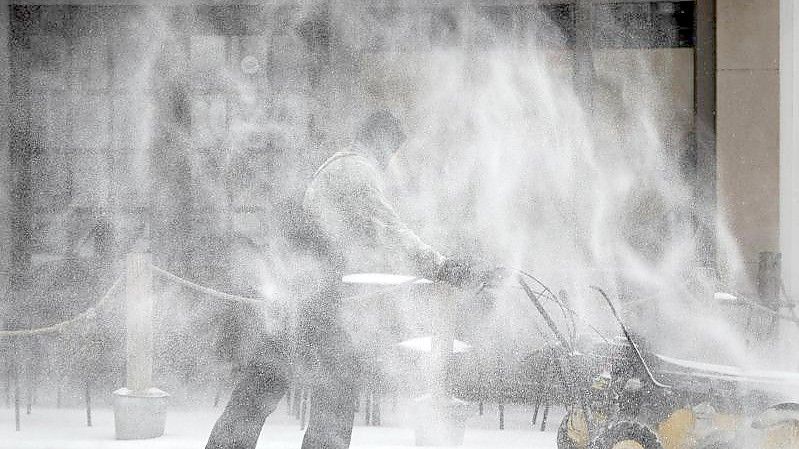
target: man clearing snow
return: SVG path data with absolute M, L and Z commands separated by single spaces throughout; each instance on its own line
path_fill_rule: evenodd
M 465 261 L 447 258 L 424 242 L 405 225 L 385 198 L 382 175 L 391 158 L 406 140 L 398 119 L 386 111 L 379 111 L 369 116 L 361 125 L 350 150 L 336 153 L 316 171 L 305 192 L 301 216 L 294 224 L 301 238 L 295 239 L 300 250 L 313 255 L 312 269 L 304 271 L 302 282 L 306 290 L 298 306 L 297 346 L 304 372 L 312 386 L 311 413 L 302 448 L 347 448 L 350 442 L 356 403 L 363 367 L 338 316 L 342 298 L 341 279 L 344 274 L 368 271 L 407 272 L 462 288 L 492 281 L 497 273 L 496 268 L 478 267 Z M 245 369 L 222 416 L 215 425 L 206 449 L 236 448 L 253 449 L 266 417 L 272 412 L 287 389 L 289 376 L 287 346 L 268 341 L 261 354 Z
M 304 210 L 340 255 L 341 274 L 364 272 L 411 272 L 426 278 L 449 283 L 457 287 L 465 287 L 491 281 L 497 271 L 493 268 L 478 268 L 467 262 L 447 258 L 420 239 L 399 217 L 386 199 L 383 187 L 382 174 L 392 157 L 406 140 L 398 119 L 386 111 L 379 111 L 369 116 L 361 126 L 351 150 L 334 154 L 318 169 L 305 193 Z M 300 311 L 300 348 L 305 347 L 306 361 L 314 374 L 310 421 L 303 442 L 302 449 L 321 448 L 345 448 L 349 446 L 362 367 L 355 354 L 349 337 L 338 321 L 338 312 L 341 296 L 338 290 L 339 276 L 335 285 L 321 296 L 306 303 L 306 309 Z
M 405 138 L 399 123 L 390 113 L 382 111 L 372 114 L 363 124 L 351 149 L 334 154 L 317 170 L 305 193 L 303 207 L 325 235 L 342 253 L 345 271 L 349 273 L 366 272 L 392 272 L 409 269 L 428 279 L 434 279 L 445 262 L 445 257 L 426 244 L 403 223 L 384 196 L 383 173 L 393 155 L 401 146 Z

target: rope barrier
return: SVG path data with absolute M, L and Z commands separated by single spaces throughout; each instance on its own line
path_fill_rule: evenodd
M 396 285 L 361 294 L 349 296 L 342 299 L 344 301 L 350 302 L 365 299 L 386 293 L 390 293 L 394 291 L 403 289 L 419 281 L 425 279 L 421 277 L 415 277 L 413 278 L 402 282 Z
M 92 319 L 96 317 L 96 310 L 109 301 L 115 291 L 122 285 L 125 278 L 121 275 L 96 303 L 82 312 L 67 320 L 49 326 L 32 329 L 6 330 L 0 332 L 0 338 L 9 337 L 21 337 L 50 334 L 62 332 L 66 328 L 85 319 Z M 254 299 L 226 293 L 189 281 L 157 266 L 151 265 L 153 272 L 180 285 L 219 299 L 231 302 L 262 306 L 271 306 L 276 304 L 275 299 Z M 421 279 L 419 278 L 412 279 L 390 287 L 362 294 L 346 297 L 345 300 L 352 301 L 368 298 L 402 289 Z
M 738 300 L 741 301 L 742 305 L 751 307 L 751 308 L 759 310 L 773 316 L 799 325 L 799 318 L 784 314 L 778 311 L 766 306 L 761 304 L 754 300 L 749 299 L 738 295 Z
M 265 300 L 244 297 L 221 292 L 211 288 L 203 286 L 180 277 L 155 265 L 150 265 L 153 272 L 163 277 L 183 286 L 216 298 L 232 302 L 240 303 L 263 306 L 272 304 L 276 301 L 272 299 L 263 299 Z
M 105 304 L 109 300 L 116 289 L 123 284 L 124 277 L 120 276 L 115 281 L 102 297 L 92 306 L 82 312 L 67 320 L 45 327 L 33 329 L 25 329 L 0 331 L 0 337 L 18 337 L 40 335 L 60 332 L 70 325 L 74 324 L 84 319 L 92 319 L 96 317 L 96 310 Z
M 154 265 L 150 265 L 153 272 L 165 278 L 175 282 L 183 286 L 216 298 L 232 302 L 263 306 L 273 305 L 278 302 L 274 299 L 261 299 L 249 298 L 222 292 L 216 290 L 185 279 L 170 272 Z M 345 297 L 344 301 L 354 301 L 392 292 L 396 290 L 402 289 L 418 281 L 423 278 L 416 277 L 393 286 L 362 294 Z

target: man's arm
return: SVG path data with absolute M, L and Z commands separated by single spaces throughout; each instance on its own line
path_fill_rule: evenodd
M 369 247 L 382 248 L 409 261 L 418 274 L 432 280 L 445 282 L 460 288 L 468 288 L 492 282 L 497 275 L 497 268 L 487 266 L 467 259 L 447 258 L 427 244 L 412 231 L 398 215 L 386 198 L 377 172 L 367 163 L 356 160 L 350 160 L 331 168 L 323 175 L 324 179 L 322 183 L 325 187 L 317 192 L 327 199 L 323 200 L 329 217 L 348 228 L 350 234 L 359 239 Z
M 500 274 L 498 267 L 489 266 L 465 259 L 446 258 L 418 237 L 401 219 L 386 199 L 382 190 L 377 186 L 367 184 L 358 186 L 353 197 L 361 198 L 366 207 L 361 210 L 369 216 L 361 218 L 362 222 L 369 223 L 377 242 L 389 250 L 401 254 L 414 263 L 419 274 L 431 280 L 443 281 L 460 288 L 468 288 L 498 281 Z
M 344 179 L 344 185 L 338 191 L 337 200 L 340 210 L 348 225 L 362 232 L 362 236 L 369 240 L 372 245 L 384 248 L 392 253 L 403 256 L 413 264 L 419 274 L 430 279 L 435 279 L 445 259 L 443 255 L 426 243 L 407 226 L 387 200 L 374 171 L 370 167 L 351 167 Z

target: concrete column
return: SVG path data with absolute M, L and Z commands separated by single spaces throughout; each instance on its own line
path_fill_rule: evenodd
M 694 80 L 693 91 L 694 113 L 693 121 L 694 133 L 694 146 L 696 153 L 694 178 L 699 228 L 699 255 L 704 266 L 715 268 L 717 261 L 717 252 L 714 221 L 717 208 L 717 186 L 716 177 L 717 169 L 716 146 L 716 119 L 717 107 L 716 90 L 717 76 L 716 1 L 701 1 L 696 3 L 695 16 L 695 24 L 696 42 L 693 54 L 693 68 Z
M 757 271 L 759 253 L 764 251 L 779 252 L 780 224 L 780 203 L 779 80 L 779 14 L 780 0 L 717 0 L 717 152 L 717 178 L 718 204 L 739 244 L 749 277 L 753 282 Z
M 799 157 L 796 153 L 799 142 L 799 53 L 799 8 L 794 4 L 794 0 L 781 0 L 780 5 L 780 151 L 779 191 L 780 203 L 780 227 L 779 246 L 783 262 L 783 279 L 789 295 L 795 297 L 799 288 Z

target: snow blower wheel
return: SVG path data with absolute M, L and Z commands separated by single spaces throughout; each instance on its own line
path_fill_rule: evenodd
M 557 449 L 584 449 L 587 447 L 588 433 L 582 412 L 572 410 L 564 416 L 559 426 L 557 433 Z
M 656 434 L 650 428 L 643 424 L 631 421 L 619 421 L 606 429 L 592 441 L 588 449 L 664 449 Z

